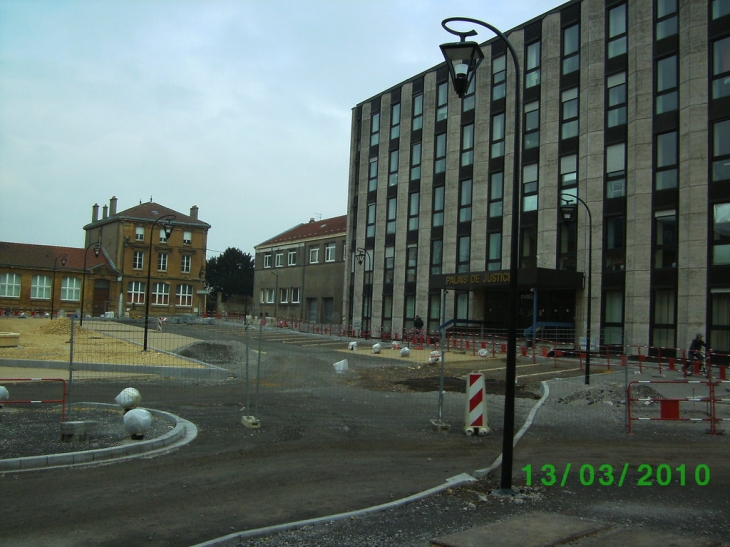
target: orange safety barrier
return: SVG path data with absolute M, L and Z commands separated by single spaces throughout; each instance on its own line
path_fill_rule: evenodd
M 627 386 L 627 411 L 628 417 L 627 424 L 628 434 L 632 434 L 632 422 L 640 420 L 657 421 L 677 421 L 710 422 L 710 430 L 712 435 L 716 435 L 716 420 L 715 404 L 717 400 L 715 396 L 715 382 L 700 380 L 639 380 L 630 382 Z M 694 387 L 698 385 L 707 385 L 708 392 L 707 396 L 677 397 L 661 397 L 655 398 L 649 397 L 641 398 L 632 396 L 631 392 L 633 385 L 658 384 L 686 385 Z M 709 418 L 691 418 L 682 416 L 680 402 L 707 402 Z M 632 402 L 645 401 L 651 403 L 659 402 L 659 416 L 651 417 L 634 417 L 631 412 Z
M 62 421 L 66 421 L 66 402 L 68 394 L 67 385 L 67 381 L 64 379 L 48 378 L 18 378 L 6 379 L 0 378 L 0 382 L 7 384 L 16 383 L 39 382 L 60 382 L 62 385 L 62 395 L 61 399 L 43 399 L 39 400 L 21 399 L 9 399 L 2 402 L 2 404 L 39 404 L 62 403 Z

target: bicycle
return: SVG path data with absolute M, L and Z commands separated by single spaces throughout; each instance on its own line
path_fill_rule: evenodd
M 685 364 L 683 367 L 683 371 L 686 376 L 692 376 L 694 372 L 696 363 L 699 363 L 699 371 L 704 377 L 709 377 L 709 371 L 708 356 L 706 352 L 700 351 L 691 351 L 689 360 Z

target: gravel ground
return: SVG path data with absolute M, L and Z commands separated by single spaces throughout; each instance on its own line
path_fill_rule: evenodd
M 139 441 L 132 440 L 123 423 L 123 410 L 117 407 L 90 406 L 80 403 L 73 409 L 72 420 L 77 421 L 92 421 L 95 425 L 84 441 L 61 441 L 61 407 L 45 406 L 41 408 L 25 408 L 8 405 L 0 409 L 0 429 L 3 433 L 0 437 L 0 459 L 56 454 L 107 448 Z M 172 430 L 175 425 L 163 419 L 153 416 L 151 427 L 144 435 L 145 440 L 156 438 Z

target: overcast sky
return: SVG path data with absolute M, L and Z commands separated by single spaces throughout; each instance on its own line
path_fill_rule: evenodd
M 325 218 L 346 214 L 351 109 L 358 103 L 443 61 L 438 44 L 457 39 L 440 28 L 445 17 L 462 16 L 483 19 L 504 32 L 561 4 L 561 0 L 0 0 L 0 241 L 81 247 L 94 203 L 104 206 L 116 195 L 119 212 L 149 199 L 188 215 L 191 205 L 200 206 L 199 219 L 211 224 L 208 259 L 232 246 L 252 255 L 254 246 L 312 217 Z M 478 41 L 492 38 L 485 30 Z

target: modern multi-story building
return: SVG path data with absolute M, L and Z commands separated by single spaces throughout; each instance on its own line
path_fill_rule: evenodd
M 198 206 L 191 207 L 189 216 L 150 201 L 117 213 L 117 197 L 111 197 L 108 209 L 105 204 L 99 219 L 99 206 L 95 204 L 92 210 L 92 222 L 84 226 L 86 246 L 99 242 L 119 273 L 110 297 L 115 304 L 114 308 L 121 314 L 144 315 L 148 278 L 150 282 L 149 314 L 153 316 L 163 316 L 204 312 L 207 295 L 205 288 L 205 276 L 207 235 L 211 225 L 198 219 Z
M 715 351 L 730 352 L 730 0 L 572 0 L 506 33 L 522 67 L 522 78 L 515 82 L 512 59 L 504 41 L 496 37 L 480 44 L 485 58 L 463 100 L 453 92 L 446 64 L 438 65 L 358 104 L 353 110 L 347 241 L 352 252 L 362 246 L 373 259 L 347 270 L 344 310 L 351 306 L 354 322 L 369 330 L 407 328 L 419 313 L 431 328 L 438 326 L 442 311 L 442 290 L 446 289 L 444 316 L 463 325 L 498 330 L 506 328 L 511 238 L 519 238 L 518 328 L 525 328 L 537 321 L 573 322 L 577 337 L 585 335 L 587 319 L 597 344 L 684 348 L 697 332 L 705 332 Z M 512 209 L 514 138 L 521 150 L 518 212 Z M 578 205 L 578 223 L 563 223 L 558 207 L 566 202 Z M 515 107 L 521 119 L 520 135 L 514 135 Z M 518 233 L 511 233 L 512 215 L 518 213 Z M 515 106 L 515 85 L 520 86 L 522 100 Z M 474 15 L 488 21 L 488 7 Z M 588 295 L 587 275 L 591 276 L 592 293 Z M 443 43 L 456 38 L 445 32 Z
M 311 219 L 259 244 L 255 248 L 254 298 L 257 303 L 254 315 L 261 317 L 272 317 L 282 320 L 307 321 L 318 323 L 340 324 L 342 320 L 342 299 L 345 274 L 346 236 L 347 216 L 340 216 L 321 220 Z

